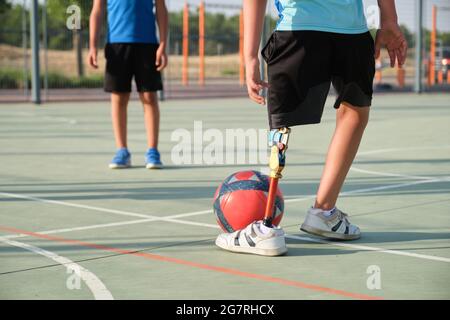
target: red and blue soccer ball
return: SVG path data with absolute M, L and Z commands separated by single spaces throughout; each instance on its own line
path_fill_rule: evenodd
M 221 185 L 217 188 L 214 198 L 213 207 L 216 218 L 219 225 L 224 231 L 230 233 L 244 228 L 251 223 L 255 221 L 262 220 L 264 216 L 269 188 L 270 179 L 268 176 L 256 171 L 250 170 L 248 171 L 241 171 L 233 174 L 226 178 Z M 284 200 L 280 188 L 277 189 L 274 209 L 273 224 L 278 225 L 281 221 L 284 210 Z

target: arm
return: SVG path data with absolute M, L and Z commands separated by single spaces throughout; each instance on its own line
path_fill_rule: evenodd
M 396 11 L 395 2 L 394 0 L 378 0 L 378 5 L 380 9 L 380 21 L 381 25 L 386 24 L 393 23 L 397 24 L 397 15 Z
M 261 78 L 259 68 L 259 58 L 258 54 L 265 13 L 266 10 L 267 0 L 243 0 L 244 22 L 244 55 L 246 70 L 246 76 L 247 88 L 249 96 L 252 100 L 260 104 L 265 104 L 265 99 L 258 92 L 265 87 L 269 87 L 267 83 L 261 81 Z
M 88 63 L 94 68 L 98 69 L 97 54 L 97 46 L 99 34 L 103 17 L 104 10 L 105 6 L 105 0 L 94 0 L 92 10 L 90 16 L 89 29 L 90 33 L 89 42 L 89 46 Z
M 407 49 L 407 43 L 398 25 L 396 9 L 395 4 L 395 0 L 378 0 L 378 5 L 380 9 L 380 28 L 377 32 L 375 43 L 375 58 L 379 58 L 381 46 L 386 48 L 390 57 L 391 67 L 395 67 L 395 61 L 397 60 L 399 66 L 403 65 L 406 59 Z
M 159 31 L 159 39 L 160 41 L 156 56 L 156 61 L 155 63 L 157 67 L 157 71 L 163 70 L 166 66 L 168 61 L 166 53 L 166 49 L 168 29 L 168 14 L 166 6 L 164 0 L 155 0 L 156 12 L 156 18 Z

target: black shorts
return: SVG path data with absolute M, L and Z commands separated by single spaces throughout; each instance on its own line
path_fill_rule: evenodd
M 373 92 L 373 79 L 375 71 L 374 50 L 374 42 L 369 32 L 360 34 L 343 34 L 315 31 L 274 31 L 261 53 L 268 66 L 268 79 L 269 83 L 268 96 L 269 123 L 271 129 L 307 124 L 320 123 L 326 98 L 332 83 L 338 95 L 333 108 L 338 108 L 343 101 L 358 107 L 370 106 Z
M 108 43 L 105 47 L 106 66 L 104 88 L 105 92 L 131 92 L 132 77 L 134 76 L 138 92 L 150 92 L 162 90 L 163 86 L 160 72 L 156 70 L 155 61 L 158 44 L 134 43 Z

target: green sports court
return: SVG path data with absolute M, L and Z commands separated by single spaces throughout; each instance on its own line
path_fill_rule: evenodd
M 48 315 L 82 312 L 82 317 L 92 316 L 85 300 L 117 300 L 112 304 L 99 304 L 103 315 L 117 306 L 128 316 L 137 306 L 124 307 L 122 301 L 144 300 L 145 315 L 152 318 L 166 312 L 184 318 L 230 316 L 262 316 L 283 319 L 307 310 L 354 316 L 354 301 L 371 300 L 413 300 L 398 310 L 416 312 L 418 300 L 450 300 L 450 5 L 448 0 L 294 0 L 126 0 L 0 0 L 0 243 L 0 301 L 27 301 L 40 306 L 4 308 L 18 315 L 24 311 Z M 345 300 L 344 313 L 335 307 L 311 309 L 316 300 Z M 364 130 L 363 139 L 341 190 L 340 186 Z M 71 305 L 61 313 L 53 312 L 55 299 Z M 299 125 L 315 121 L 326 97 L 326 102 L 321 124 Z M 360 314 L 385 312 L 372 304 Z M 274 187 L 284 166 L 279 185 L 284 201 Z M 272 227 L 282 212 L 281 231 Z M 303 229 L 330 236 L 326 239 L 299 230 Z M 333 107 L 335 101 L 343 104 L 339 113 Z M 370 120 L 366 126 L 367 107 L 370 103 Z M 272 175 L 270 181 L 255 171 Z M 238 254 L 229 251 L 246 251 L 255 254 Z
M 203 129 L 253 128 L 266 129 L 266 111 L 246 98 L 171 100 L 161 102 L 162 120 L 160 149 L 166 168 L 162 170 L 145 170 L 144 165 L 145 138 L 141 107 L 136 100 L 129 106 L 129 145 L 133 159 L 133 167 L 126 170 L 109 170 L 108 165 L 113 147 L 108 102 L 56 102 L 35 106 L 28 104 L 2 104 L 0 108 L 0 299 L 249 299 L 413 299 L 450 299 L 450 126 L 450 94 L 376 93 L 369 123 L 361 147 L 344 186 L 338 204 L 362 230 L 362 239 L 350 242 L 335 242 L 319 239 L 299 231 L 299 226 L 313 201 L 335 120 L 332 96 L 328 99 L 321 124 L 293 128 L 284 176 L 280 183 L 285 199 L 285 213 L 281 223 L 287 234 L 288 255 L 274 258 L 230 253 L 216 247 L 213 242 L 219 231 L 212 209 L 214 192 L 222 180 L 233 172 L 250 169 L 263 170 L 265 163 L 241 165 L 237 164 L 185 165 L 172 163 L 173 131 L 182 128 L 192 132 L 194 121 L 202 121 Z

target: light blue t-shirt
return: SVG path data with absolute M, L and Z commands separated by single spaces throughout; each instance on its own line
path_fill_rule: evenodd
M 155 17 L 153 11 L 153 0 L 107 0 L 108 35 L 107 40 L 108 43 L 158 43 L 156 36 L 156 32 Z
M 362 0 L 275 0 L 275 5 L 278 11 L 279 18 L 276 29 L 281 31 L 302 30 L 310 30 L 351 34 L 363 33 L 368 31 Z

